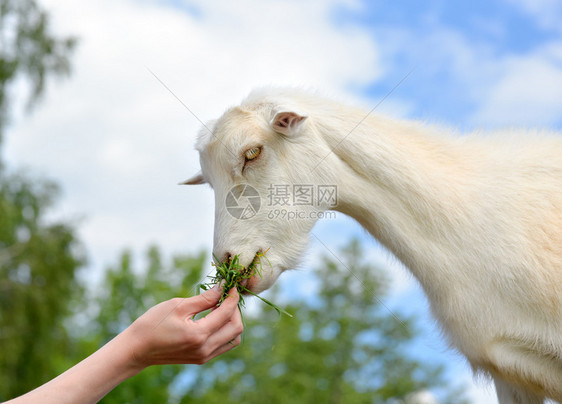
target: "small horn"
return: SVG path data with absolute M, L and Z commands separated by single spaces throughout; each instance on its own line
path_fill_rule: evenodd
M 195 175 L 187 180 L 179 183 L 179 185 L 195 185 L 202 184 L 206 183 L 206 181 L 203 177 L 201 173 L 202 172 L 200 172 Z

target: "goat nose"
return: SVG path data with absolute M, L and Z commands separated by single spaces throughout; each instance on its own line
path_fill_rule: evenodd
M 219 263 L 225 262 L 230 262 L 232 259 L 233 255 L 229 252 L 224 252 L 226 253 L 214 253 L 214 256 L 216 260 L 220 260 Z

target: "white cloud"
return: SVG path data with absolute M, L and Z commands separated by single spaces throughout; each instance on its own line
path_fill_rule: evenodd
M 562 31 L 562 28 L 560 24 L 560 19 L 562 16 L 562 3 L 558 0 L 503 0 L 518 8 L 529 15 L 536 20 L 537 23 L 544 29 L 552 29 Z
M 477 380 L 471 383 L 473 380 L 466 379 L 466 384 L 470 387 L 468 392 L 472 402 L 480 404 L 497 404 L 498 402 L 496 391 L 494 385 L 490 381 L 486 380 L 479 381 Z
M 437 22 L 422 32 L 403 25 L 383 26 L 375 31 L 380 48 L 381 59 L 387 62 L 383 72 L 394 71 L 404 68 L 404 62 L 418 66 L 407 82 L 414 88 L 423 90 L 426 98 L 413 100 L 413 110 L 417 105 L 430 120 L 440 120 L 444 118 L 443 114 L 451 113 L 459 125 L 467 127 L 531 126 L 538 127 L 561 127 L 562 118 L 562 39 L 555 36 L 537 46 L 522 51 L 475 39 L 469 32 Z M 447 106 L 447 100 L 451 101 L 453 107 Z M 431 88 L 436 89 L 432 98 Z M 496 22 L 499 28 L 502 23 Z M 521 27 L 523 31 L 529 28 Z
M 515 125 L 539 127 L 555 127 L 562 123 L 562 63 L 562 41 L 561 43 L 547 46 L 527 55 L 506 57 L 498 62 L 500 74 L 499 73 L 495 82 L 490 83 L 489 88 L 483 93 L 484 97 L 478 109 L 473 116 L 473 120 L 480 124 L 491 126 L 511 126 Z

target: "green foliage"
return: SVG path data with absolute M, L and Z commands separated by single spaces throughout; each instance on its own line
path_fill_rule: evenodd
M 57 187 L 51 182 L 23 175 L 8 175 L 0 160 L 0 400 L 24 393 L 54 377 L 65 369 L 72 344 L 64 323 L 74 311 L 74 306 L 83 293 L 75 273 L 85 260 L 72 225 L 63 222 L 47 221 L 45 217 L 57 194 Z M 37 4 L 35 0 L 0 0 L 0 147 L 8 115 L 10 103 L 10 86 L 19 78 L 31 89 L 27 106 L 32 106 L 44 90 L 47 77 L 69 72 L 69 62 L 67 58 L 75 43 L 73 38 L 56 38 L 50 33 L 48 16 Z
M 238 306 L 240 310 L 245 304 L 244 297 L 245 293 L 256 297 L 277 311 L 279 315 L 283 314 L 292 317 L 290 313 L 279 307 L 270 301 L 256 294 L 247 288 L 244 282 L 255 276 L 262 276 L 262 272 L 263 268 L 261 259 L 265 258 L 271 266 L 264 253 L 258 253 L 255 260 L 246 268 L 240 264 L 238 255 L 221 262 L 215 256 L 213 264 L 216 269 L 215 274 L 208 277 L 209 282 L 199 285 L 202 290 L 208 290 L 218 284 L 222 286 L 222 293 L 217 306 L 221 305 L 227 297 L 230 290 L 235 287 L 240 295 Z
M 2 138 L 2 130 L 7 117 L 9 105 L 8 89 L 10 84 L 19 76 L 25 77 L 30 84 L 31 92 L 28 102 L 28 106 L 32 105 L 43 92 L 47 76 L 69 73 L 70 67 L 68 56 L 76 44 L 76 38 L 58 38 L 52 35 L 50 31 L 48 14 L 40 8 L 35 0 L 0 0 L 0 143 Z
M 57 188 L 52 183 L 36 179 L 29 179 L 22 175 L 6 176 L 0 172 L 0 370 L 0 400 L 21 394 L 54 377 L 62 370 L 59 365 L 68 354 L 69 338 L 63 323 L 73 310 L 73 304 L 81 294 L 81 288 L 74 275 L 84 261 L 80 246 L 75 237 L 73 228 L 65 223 L 46 223 L 45 216 L 57 193 Z

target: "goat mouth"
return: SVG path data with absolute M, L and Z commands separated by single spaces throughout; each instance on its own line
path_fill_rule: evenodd
M 251 265 L 243 269 L 244 276 L 244 280 L 243 278 L 240 282 L 241 287 L 242 285 L 242 294 L 247 295 L 249 295 L 252 289 L 252 288 L 255 284 L 254 277 L 255 279 L 257 274 L 258 275 L 252 265 Z
M 261 257 L 263 257 L 263 253 L 259 252 L 254 256 L 253 262 L 243 269 L 244 279 L 239 283 L 243 287 L 242 294 L 246 295 L 250 294 L 258 281 L 258 278 L 262 278 L 261 270 L 262 266 L 261 261 Z

